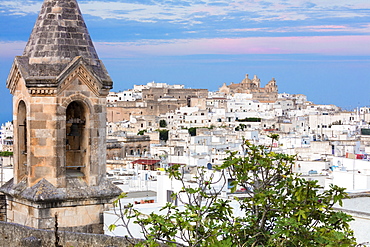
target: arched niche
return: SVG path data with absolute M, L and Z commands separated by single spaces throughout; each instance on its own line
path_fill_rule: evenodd
M 27 110 L 25 102 L 21 100 L 18 105 L 17 114 L 17 138 L 16 142 L 17 148 L 17 154 L 18 160 L 16 170 L 17 168 L 17 178 L 19 182 L 27 173 L 27 160 L 28 148 L 27 150 L 28 139 L 27 134 L 28 136 L 27 119 Z
M 89 131 L 89 116 L 90 114 L 89 109 L 85 103 L 81 101 L 73 101 L 66 107 L 66 171 L 66 175 L 70 177 L 86 177 L 87 168 L 89 165 L 89 154 L 88 156 L 89 148 L 88 144 L 90 136 Z

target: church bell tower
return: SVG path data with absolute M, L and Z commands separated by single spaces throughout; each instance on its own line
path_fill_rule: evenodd
M 7 81 L 7 87 L 13 95 L 14 151 L 14 177 L 0 189 L 8 198 L 7 221 L 21 224 L 40 229 L 52 229 L 54 225 L 54 214 L 58 214 L 59 228 L 66 230 L 101 233 L 103 228 L 101 215 L 105 205 L 122 192 L 105 178 L 106 148 L 106 97 L 112 87 L 113 83 L 94 47 L 76 0 L 45 0 L 22 56 L 16 56 Z

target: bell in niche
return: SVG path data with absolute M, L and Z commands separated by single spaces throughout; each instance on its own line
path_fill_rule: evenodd
M 72 123 L 71 127 L 70 128 L 70 134 L 69 132 L 68 136 L 80 136 L 79 126 L 78 123 Z

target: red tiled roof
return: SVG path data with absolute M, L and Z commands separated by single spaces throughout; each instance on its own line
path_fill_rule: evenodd
M 136 164 L 140 164 L 149 165 L 153 165 L 160 162 L 160 160 L 146 159 L 139 159 L 134 161 L 131 163 Z

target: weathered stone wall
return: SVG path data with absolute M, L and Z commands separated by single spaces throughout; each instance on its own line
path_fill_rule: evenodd
M 0 246 L 15 247 L 55 247 L 55 232 L 51 230 L 39 230 L 17 224 L 4 222 L 0 221 Z M 114 237 L 105 235 L 80 233 L 58 231 L 59 240 L 59 244 L 64 247 L 112 247 L 117 246 L 121 247 L 132 246 L 124 237 Z
M 7 222 L 21 223 L 28 226 L 41 229 L 52 229 L 54 226 L 54 217 L 56 213 L 59 218 L 59 227 L 77 227 L 90 226 L 95 226 L 93 231 L 82 231 L 85 232 L 102 233 L 103 228 L 101 216 L 100 212 L 104 212 L 104 204 L 99 204 L 93 200 L 77 201 L 72 202 L 72 206 L 68 206 L 64 203 L 60 201 L 58 205 L 55 201 L 49 205 L 47 204 L 26 204 L 28 201 L 20 201 L 19 199 L 13 198 L 12 200 L 8 200 L 7 215 Z M 79 203 L 83 205 L 78 205 Z

